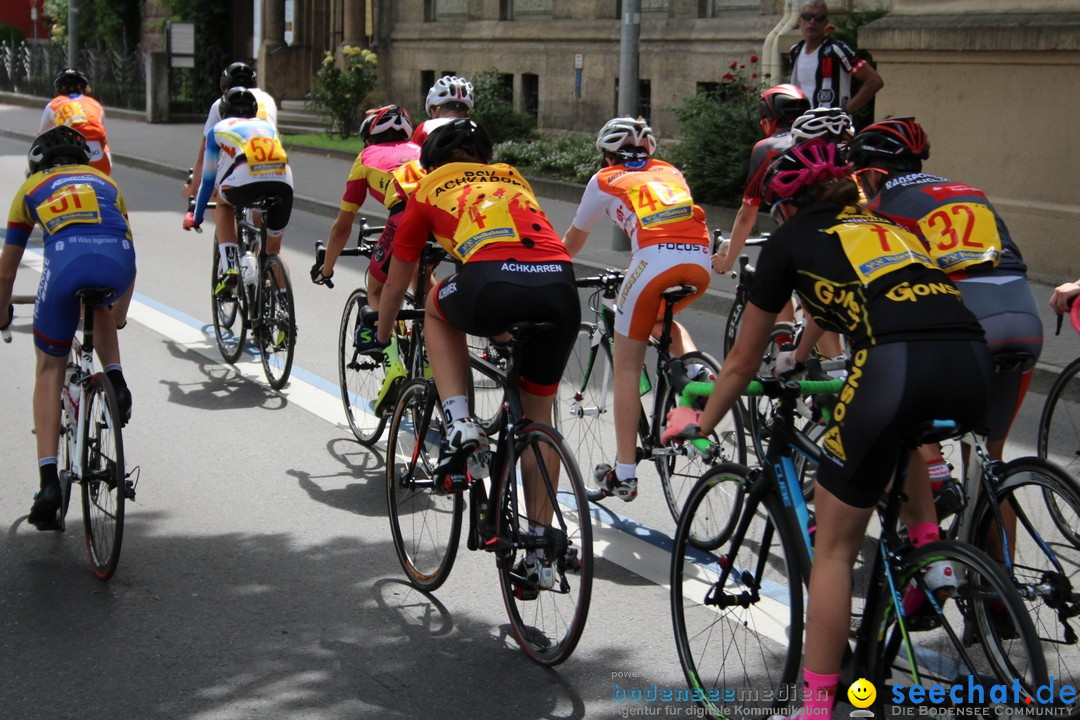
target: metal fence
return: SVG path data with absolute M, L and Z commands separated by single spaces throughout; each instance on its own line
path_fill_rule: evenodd
M 106 49 L 85 49 L 80 52 L 78 67 L 90 80 L 92 88 L 90 94 L 106 106 L 144 111 L 146 105 L 146 68 L 145 53 L 140 49 Z M 67 66 L 66 48 L 58 43 L 40 43 L 21 42 L 14 45 L 3 40 L 0 44 L 0 90 L 51 98 L 54 94 L 53 82 L 59 71 Z

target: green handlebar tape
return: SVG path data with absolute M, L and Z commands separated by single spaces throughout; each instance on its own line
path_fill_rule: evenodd
M 808 380 L 796 381 L 799 387 L 799 391 L 801 395 L 817 395 L 838 394 L 843 387 L 846 381 L 843 379 L 834 379 L 832 380 Z M 758 381 L 751 381 L 743 394 L 749 396 L 761 396 L 763 393 L 763 385 Z

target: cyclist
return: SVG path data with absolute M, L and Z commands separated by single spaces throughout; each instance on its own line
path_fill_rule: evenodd
M 662 293 L 671 286 L 683 284 L 696 287 L 696 293 L 679 302 L 674 311 L 681 311 L 704 293 L 709 284 L 709 237 L 702 208 L 695 204 L 682 173 L 671 164 L 652 158 L 657 140 L 644 120 L 621 116 L 608 121 L 597 134 L 596 146 L 603 154 L 604 167 L 589 180 L 574 219 L 563 240 L 572 257 L 581 250 L 598 218 L 606 213 L 631 238 L 632 250 L 629 267 L 617 298 L 614 357 L 614 409 L 617 447 L 615 467 L 599 466 L 595 471 L 600 491 L 629 502 L 637 496 L 636 461 L 636 430 L 640 410 L 639 379 L 650 334 L 659 334 L 662 323 Z M 694 349 L 692 339 L 680 324 L 673 322 L 671 352 L 676 357 Z M 693 378 L 703 367 L 687 368 Z
M 990 410 L 986 420 L 989 431 L 987 450 L 992 458 L 1001 460 L 1006 437 L 1029 385 L 1034 365 L 1042 349 L 1043 331 L 1038 305 L 1027 278 L 1025 263 L 1003 220 L 980 189 L 922 171 L 922 162 L 929 157 L 929 141 L 922 127 L 911 117 L 893 117 L 874 123 L 856 134 L 850 145 L 849 162 L 868 200 L 867 209 L 896 222 L 920 238 L 937 264 L 947 273 L 961 291 L 965 305 L 975 314 L 984 328 L 991 353 L 1020 352 L 1029 354 L 1029 362 L 999 369 L 994 373 Z M 931 478 L 936 482 L 949 482 L 949 468 L 937 451 L 929 453 Z
M 467 118 L 474 106 L 473 85 L 464 78 L 456 76 L 444 76 L 436 81 L 428 92 L 425 103 L 425 109 L 430 118 L 416 127 L 411 139 L 413 143 L 422 146 L 427 136 L 437 128 L 456 118 Z
M 846 157 L 847 146 L 853 137 L 853 126 L 851 116 L 841 108 L 835 107 L 819 107 L 808 110 L 792 122 L 791 133 L 796 144 L 802 143 L 817 138 L 837 145 L 842 158 Z
M 84 136 L 91 153 L 91 166 L 107 174 L 111 174 L 111 159 L 105 124 L 105 110 L 99 102 L 87 94 L 92 90 L 88 79 L 80 70 L 73 68 L 65 68 L 59 72 L 54 81 L 54 88 L 57 95 L 45 106 L 38 129 L 39 134 L 55 126 L 65 125 L 75 128 Z
M 817 528 L 809 592 L 804 681 L 804 716 L 829 719 L 849 630 L 852 570 L 871 515 L 899 460 L 900 434 L 925 420 L 950 417 L 968 428 L 982 421 L 992 369 L 981 327 L 948 278 L 925 253 L 919 240 L 901 227 L 864 211 L 858 204 L 858 191 L 835 147 L 818 139 L 788 150 L 773 162 L 765 178 L 765 200 L 777 207 L 783 223 L 762 248 L 741 331 L 718 376 L 703 412 L 681 407 L 671 411 L 663 439 L 706 436 L 733 406 L 757 371 L 777 314 L 796 291 L 820 328 L 846 333 L 854 350 L 853 366 L 825 434 L 814 494 Z M 905 503 L 904 519 L 916 547 L 939 537 L 925 470 L 920 477 L 913 472 L 904 490 L 913 502 Z M 939 563 L 924 576 L 930 588 L 946 592 L 956 584 L 950 566 Z M 904 605 L 915 611 L 926 599 L 913 587 L 905 594 Z
M 199 227 L 203 220 L 206 207 L 212 194 L 218 191 L 219 199 L 214 210 L 214 222 L 220 252 L 219 281 L 215 291 L 220 294 L 234 292 L 237 284 L 237 234 L 234 206 L 244 207 L 264 196 L 276 196 L 279 200 L 272 207 L 265 221 L 267 232 L 266 253 L 279 254 L 285 230 L 291 215 L 293 192 L 292 172 L 276 129 L 268 121 L 257 118 L 257 99 L 249 89 L 237 87 L 227 91 L 222 99 L 224 119 L 215 125 L 207 135 L 203 171 L 194 210 L 185 214 L 182 225 L 185 230 Z
M 790 147 L 795 142 L 791 130 L 792 122 L 810 109 L 810 104 L 802 90 L 792 84 L 780 84 L 767 89 L 760 95 L 759 110 L 759 122 L 764 138 L 756 143 L 752 149 L 749 172 L 741 203 L 728 240 L 712 258 L 712 268 L 719 274 L 729 273 L 745 245 L 745 241 L 756 223 L 762 195 L 761 179 L 773 158 Z
M 61 498 L 57 466 L 61 406 L 58 401 L 64 381 L 67 360 L 82 310 L 76 291 L 91 286 L 110 287 L 114 299 L 129 289 L 135 277 L 135 253 L 124 199 L 116 183 L 105 173 L 91 166 L 92 151 L 84 137 L 76 130 L 62 124 L 44 132 L 34 140 L 27 155 L 31 173 L 15 195 L 10 209 L 5 244 L 0 255 L 0 308 L 4 308 L 4 326 L 9 325 L 14 311 L 10 303 L 15 277 L 29 237 L 36 224 L 43 229 L 44 266 L 35 304 L 33 327 L 36 361 L 33 409 L 41 486 L 29 514 L 28 522 L 41 530 L 54 529 Z M 122 371 L 116 326 L 106 305 L 95 308 L 95 349 L 116 392 L 124 422 L 130 416 L 132 399 Z
M 357 338 L 361 352 L 379 352 L 388 345 L 394 318 L 417 271 L 420 255 L 430 233 L 461 266 L 458 271 L 433 286 L 426 299 L 425 341 L 436 385 L 448 424 L 435 474 L 462 473 L 468 461 L 475 476 L 484 474 L 488 443 L 484 430 L 472 416 L 467 397 L 469 366 L 466 333 L 488 337 L 504 333 L 512 323 L 521 321 L 554 322 L 557 326 L 529 337 L 523 346 L 520 393 L 525 416 L 551 423 L 554 397 L 577 334 L 581 311 L 571 260 L 525 178 L 512 166 L 492 162 L 492 144 L 486 131 L 468 118 L 458 118 L 433 131 L 422 148 L 421 163 L 427 171 L 408 202 L 393 243 L 393 259 L 380 301 L 378 330 L 373 339 Z M 554 512 L 540 479 L 530 474 L 524 478 L 527 510 L 534 533 L 541 534 Z M 518 574 L 534 585 L 550 589 L 556 574 L 543 557 L 530 552 Z
M 1075 281 L 1063 283 L 1055 288 L 1049 301 L 1051 308 L 1059 315 L 1068 312 L 1073 298 L 1080 293 L 1080 279 Z

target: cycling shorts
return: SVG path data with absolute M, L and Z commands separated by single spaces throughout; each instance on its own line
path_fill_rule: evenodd
M 833 410 L 833 419 L 823 438 L 823 454 L 817 477 L 822 486 L 843 502 L 856 507 L 867 508 L 874 506 L 891 479 L 898 463 L 902 437 L 923 422 L 938 419 L 950 419 L 969 429 L 981 430 L 988 405 L 992 371 L 990 355 L 984 342 L 966 340 L 923 340 L 889 343 L 856 351 L 846 383 Z
M 634 253 L 616 301 L 615 331 L 634 340 L 647 341 L 651 335 L 655 322 L 663 317 L 662 293 L 671 287 L 684 284 L 696 287 L 696 293 L 676 303 L 675 312 L 681 311 L 706 291 L 711 278 L 709 247 L 702 245 L 668 243 L 644 247 Z
M 458 272 L 440 281 L 432 290 L 435 308 L 444 320 L 469 334 L 490 337 L 503 333 L 516 321 L 555 322 L 555 327 L 529 336 L 522 347 L 522 372 L 521 389 L 538 396 L 554 396 L 577 336 L 580 320 L 580 302 L 571 262 L 520 262 L 512 261 L 476 261 L 464 263 Z
M 391 208 L 392 212 L 387 219 L 382 233 L 376 242 L 369 265 L 369 273 L 375 280 L 385 284 L 392 257 L 392 245 L 397 227 L 403 215 L 404 203 L 400 203 Z
M 990 440 L 1004 440 L 1027 391 L 1033 368 L 1041 352 L 1043 341 L 1043 328 L 1038 304 L 1027 278 L 1021 275 L 992 274 L 969 277 L 955 281 L 961 291 L 965 305 L 976 315 L 984 329 L 988 346 L 992 355 L 999 353 L 1022 353 L 1030 356 L 1026 362 L 1018 365 L 995 368 L 991 389 L 991 402 L 986 421 Z
M 282 181 L 259 181 L 237 186 L 223 186 L 219 188 L 221 196 L 227 204 L 237 207 L 245 207 L 249 206 L 264 196 L 277 196 L 280 200 L 273 205 L 264 220 L 268 235 L 273 236 L 281 235 L 287 226 L 290 218 L 293 200 L 293 189 L 290 184 Z
M 82 235 L 58 239 L 46 245 L 43 268 L 35 305 L 33 328 L 35 345 L 45 353 L 54 356 L 68 355 L 80 318 L 82 304 L 76 294 L 78 290 L 89 287 L 109 287 L 113 293 L 104 303 L 111 304 L 132 285 L 135 275 L 135 251 L 131 241 L 123 237 Z

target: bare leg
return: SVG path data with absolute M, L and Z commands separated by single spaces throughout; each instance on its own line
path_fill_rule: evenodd
M 670 353 L 673 357 L 678 357 L 697 349 L 689 332 L 677 321 L 673 321 L 671 332 L 671 344 L 669 349 Z M 653 333 L 653 337 L 659 337 L 662 332 L 663 326 L 662 321 L 658 321 L 654 326 Z
M 465 333 L 440 318 L 430 293 L 426 305 L 425 338 L 430 364 L 440 399 L 467 395 L 469 371 L 468 352 Z
M 60 394 L 64 380 L 67 358 L 48 355 L 36 348 L 36 376 L 33 397 L 33 412 L 38 458 L 55 456 L 58 449 L 61 408 Z
M 531 522 L 536 525 L 550 525 L 554 510 L 545 484 L 541 479 L 533 455 L 522 456 L 523 479 L 526 508 Z M 529 418 L 540 422 L 551 423 L 554 396 L 537 396 L 522 390 L 520 394 L 524 413 Z M 560 465 L 554 452 L 545 446 L 543 456 L 544 464 L 552 474 L 552 482 L 557 490 Z
M 631 339 L 616 332 L 613 363 L 614 367 L 614 402 L 616 441 L 616 460 L 620 463 L 636 463 L 637 430 L 641 412 L 641 403 L 639 389 L 639 381 L 647 346 L 647 342 Z

